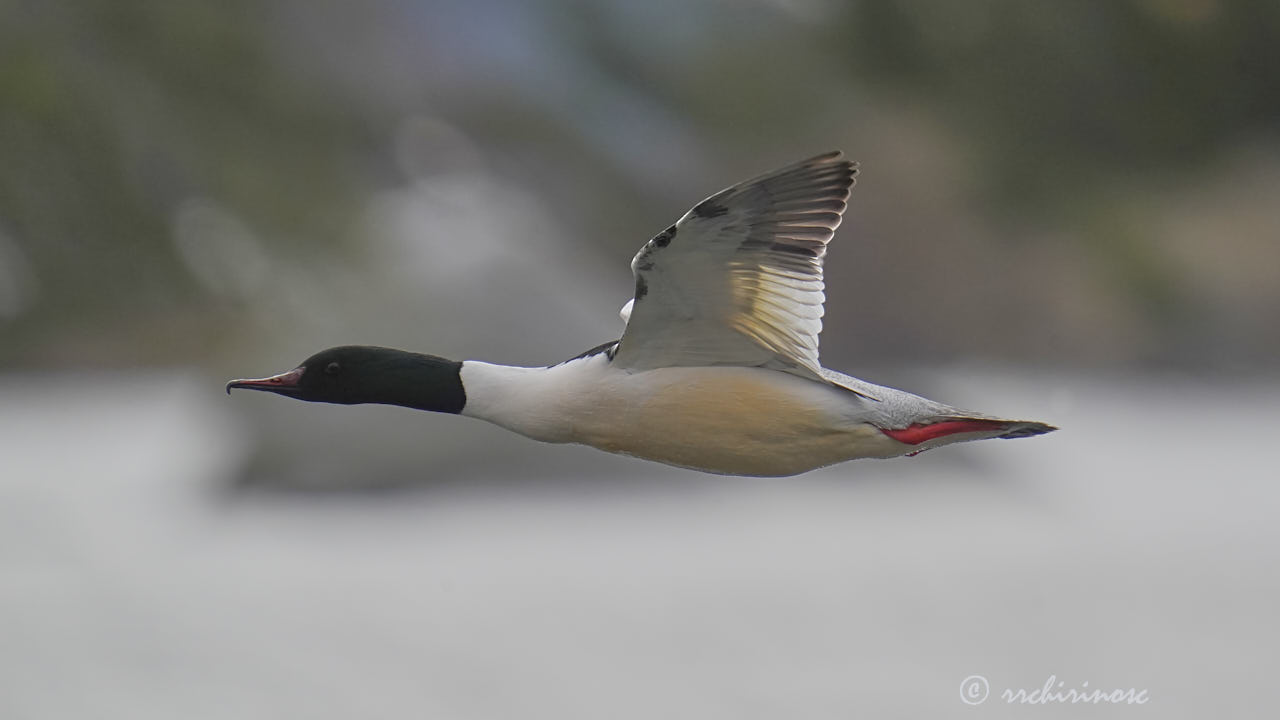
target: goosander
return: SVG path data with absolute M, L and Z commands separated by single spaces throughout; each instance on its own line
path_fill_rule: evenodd
M 736 184 L 696 204 L 675 223 L 649 240 L 633 259 L 634 296 L 620 311 L 626 327 L 621 337 L 549 367 L 516 367 L 367 346 L 343 346 L 320 351 L 292 370 L 272 377 L 231 381 L 226 387 L 259 390 L 307 401 L 343 404 L 378 403 L 476 417 L 542 442 L 583 444 L 607 451 L 716 474 L 755 476 L 788 476 L 856 458 L 891 458 L 963 441 L 1035 436 L 1057 429 L 1042 422 L 1003 419 L 961 409 L 829 370 L 819 364 L 818 341 L 824 302 L 823 259 L 854 185 L 857 166 L 836 150 Z

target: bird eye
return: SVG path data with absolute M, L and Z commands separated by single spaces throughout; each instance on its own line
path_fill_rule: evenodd
M 338 362 L 330 362 L 325 368 L 324 372 L 328 375 L 337 375 L 341 368 Z

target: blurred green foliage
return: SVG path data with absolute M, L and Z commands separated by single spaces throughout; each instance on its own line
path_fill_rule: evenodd
M 1006 0 L 951 3 L 906 1 L 853 3 L 841 30 L 856 76 L 883 91 L 912 95 L 947 120 L 972 148 L 979 179 L 990 184 L 985 194 L 995 208 L 1015 213 L 1076 212 L 1075 204 L 1095 205 L 1118 185 L 1147 182 L 1166 173 L 1191 173 L 1225 145 L 1253 134 L 1275 135 L 1280 129 L 1280 4 L 1263 0 L 1137 0 L 1054 3 L 1028 3 Z
M 160 363 L 186 353 L 191 340 L 216 327 L 220 301 L 201 293 L 181 266 L 171 243 L 173 210 L 187 197 L 211 197 L 241 211 L 278 242 L 302 237 L 336 241 L 360 181 L 361 149 L 368 143 L 358 115 L 328 101 L 323 88 L 307 88 L 283 76 L 271 57 L 259 3 L 130 2 L 67 3 L 7 2 L 0 11 L 0 199 L 0 229 L 19 245 L 38 284 L 38 303 L 5 326 L 0 361 L 41 360 L 79 364 L 128 359 L 143 347 Z
M 397 120 L 415 113 L 457 122 L 478 147 L 527 162 L 531 183 L 548 163 L 587 179 L 570 185 L 548 176 L 539 190 L 559 208 L 577 201 L 598 235 L 646 217 L 624 193 L 654 187 L 634 177 L 620 178 L 599 146 L 617 143 L 655 168 L 679 153 L 787 159 L 768 145 L 784 135 L 827 149 L 841 116 L 884 106 L 929 120 L 961 154 L 966 197 L 978 201 L 984 222 L 1014 228 L 989 238 L 996 245 L 1057 233 L 1079 240 L 1067 255 L 1102 268 L 1158 340 L 1151 356 L 1182 352 L 1187 329 L 1214 323 L 1170 261 L 1137 204 L 1164 186 L 1177 186 L 1233 149 L 1275 145 L 1280 126 L 1280 4 L 1258 0 L 1128 0 L 1113 2 L 1023 3 L 1012 0 L 724 4 L 716 3 L 449 2 L 341 4 L 231 0 L 217 3 L 151 1 L 60 3 L 0 1 L 0 301 L 8 286 L 10 313 L 0 312 L 0 365 L 21 366 L 186 362 L 224 341 L 253 299 L 208 292 L 175 250 L 175 214 L 193 197 L 229 208 L 278 259 L 351 252 L 355 222 L 375 192 L 406 180 L 395 167 L 391 136 Z M 997 317 L 975 342 L 1003 332 Z M 519 161 L 503 167 L 519 178 Z

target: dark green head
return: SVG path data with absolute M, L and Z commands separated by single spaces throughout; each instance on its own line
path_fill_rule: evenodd
M 341 346 L 322 351 L 310 357 L 293 370 L 267 378 L 230 381 L 226 387 L 228 394 L 234 387 L 270 392 L 307 401 L 345 404 L 379 403 L 440 412 L 457 413 L 464 407 L 466 399 L 460 375 L 462 363 L 434 356 L 372 346 Z

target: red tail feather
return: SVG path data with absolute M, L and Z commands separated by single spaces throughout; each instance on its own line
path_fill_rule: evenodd
M 901 429 L 881 429 L 884 434 L 905 444 L 916 445 L 936 438 L 958 433 L 971 432 L 978 432 L 1002 430 L 1007 427 L 1007 423 L 997 420 L 975 419 L 964 419 L 960 420 L 950 420 L 927 424 L 916 423 Z

